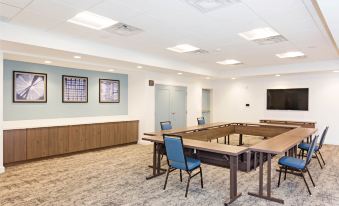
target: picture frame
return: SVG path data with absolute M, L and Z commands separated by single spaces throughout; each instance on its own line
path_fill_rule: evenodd
M 65 103 L 88 103 L 88 77 L 72 76 L 66 75 L 62 75 L 62 102 Z
M 99 79 L 99 103 L 120 103 L 120 80 L 106 79 Z
M 22 71 L 13 71 L 13 103 L 47 103 L 47 75 L 46 73 L 42 73 Z

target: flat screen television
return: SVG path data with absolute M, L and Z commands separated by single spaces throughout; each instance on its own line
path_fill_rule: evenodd
M 307 111 L 308 109 L 308 103 L 309 89 L 307 88 L 297 88 L 293 89 L 267 89 L 267 109 L 270 110 L 300 110 Z

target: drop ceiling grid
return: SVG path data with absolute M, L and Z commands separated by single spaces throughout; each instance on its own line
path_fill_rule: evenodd
M 228 66 L 218 65 L 214 62 L 229 58 L 236 58 L 246 63 L 235 68 L 256 67 L 262 65 L 283 64 L 291 62 L 301 62 L 333 58 L 330 47 L 322 37 L 321 33 L 304 7 L 301 0 L 243 0 L 244 3 L 236 3 L 208 13 L 203 13 L 181 0 L 162 1 L 156 0 L 146 0 L 142 1 L 128 0 L 35 0 L 13 19 L 12 23 L 47 30 L 52 34 L 57 33 L 109 45 L 143 53 L 159 58 L 177 61 L 197 67 L 213 69 L 229 69 Z M 89 10 L 112 18 L 142 29 L 145 32 L 129 37 L 123 37 L 101 31 L 92 30 L 68 23 L 65 20 L 86 8 Z M 271 26 L 287 38 L 290 42 L 261 46 L 241 38 L 238 33 L 261 27 Z M 211 52 L 205 55 L 178 54 L 166 50 L 166 48 L 181 43 L 188 43 Z M 308 57 L 302 60 L 283 60 L 276 58 L 274 54 L 297 48 L 308 53 Z M 213 51 L 221 47 L 221 52 L 217 53 Z M 313 45 L 317 48 L 307 48 Z M 7 0 L 0 0 L 2 2 Z

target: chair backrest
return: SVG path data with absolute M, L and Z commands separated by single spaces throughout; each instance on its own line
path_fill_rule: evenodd
M 329 126 L 326 126 L 326 127 L 323 132 L 321 137 L 319 145 L 319 148 L 320 150 L 324 142 L 325 138 L 327 134 L 327 132 L 329 128 Z
M 167 156 L 167 161 L 169 166 L 171 166 L 171 163 L 172 161 L 185 164 L 186 170 L 187 168 L 187 162 L 184 152 L 182 137 L 181 136 L 167 135 L 163 135 L 164 143 Z
M 168 130 L 172 129 L 171 121 L 166 121 L 164 122 L 160 122 L 161 130 Z
M 311 144 L 308 151 L 307 150 L 306 165 L 308 165 L 311 160 L 314 153 L 315 146 L 316 146 L 319 135 L 316 135 L 312 142 L 311 143 Z
M 204 125 L 205 124 L 205 120 L 204 117 L 200 117 L 198 118 L 197 119 L 198 125 Z

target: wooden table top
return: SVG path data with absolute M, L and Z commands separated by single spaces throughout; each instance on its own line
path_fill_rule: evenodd
M 220 154 L 224 154 L 233 156 L 237 156 L 247 151 L 248 149 L 247 147 L 237 146 L 227 145 L 223 144 L 213 143 L 196 140 L 187 139 L 183 139 L 183 141 L 184 147 L 189 148 L 201 150 Z M 163 143 L 163 137 L 157 136 L 148 136 L 141 139 L 144 140 L 159 143 Z
M 233 124 L 237 124 L 247 126 L 260 126 L 275 127 L 290 128 L 296 128 L 301 126 L 298 125 L 294 125 L 282 124 L 278 124 L 262 123 L 254 123 L 248 122 L 244 122 L 242 123 L 231 123 Z
M 286 120 L 281 120 L 265 119 L 261 119 L 260 122 L 264 121 L 273 122 L 271 123 L 277 122 L 281 122 L 286 124 L 290 123 L 294 123 L 307 124 L 316 124 L 316 122 L 314 121 L 302 121 Z
M 183 128 L 174 129 L 168 130 L 164 130 L 156 132 L 148 132 L 144 133 L 144 135 L 151 136 L 161 136 L 164 134 L 171 134 L 184 132 L 188 132 L 198 130 L 206 129 L 210 128 L 223 126 L 225 125 L 229 125 L 232 123 L 226 122 L 218 122 L 214 123 L 208 123 L 203 125 L 199 125 Z
M 294 129 L 276 136 L 249 147 L 251 151 L 263 152 L 267 153 L 276 154 L 280 154 L 285 152 L 301 142 L 301 141 L 315 133 L 318 130 L 315 128 L 305 128 L 299 127 Z

